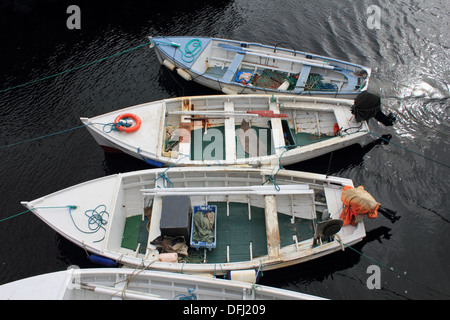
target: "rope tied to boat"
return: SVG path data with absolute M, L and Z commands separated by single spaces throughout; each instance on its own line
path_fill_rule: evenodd
M 186 45 L 184 51 L 185 49 L 184 55 L 181 51 L 183 61 L 190 63 L 194 61 L 195 60 L 195 56 L 201 52 L 202 50 L 202 42 L 198 39 L 191 39 Z M 193 49 L 190 48 L 192 47 Z
M 173 300 L 197 300 L 197 296 L 194 294 L 195 288 L 189 289 L 191 288 L 187 288 L 188 292 L 187 294 L 179 294 L 174 297 Z
M 197 39 L 193 39 L 188 42 L 187 43 L 184 48 L 184 52 L 180 49 L 181 45 L 166 38 L 164 39 L 167 41 L 156 40 L 152 38 L 151 41 L 153 44 L 170 46 L 175 48 L 175 51 L 178 50 L 180 51 L 182 60 L 188 63 L 190 63 L 194 61 L 196 56 L 202 51 L 202 44 L 201 40 Z
M 411 277 L 406 275 L 406 272 L 402 273 L 396 270 L 392 267 L 390 267 L 381 262 L 374 259 L 355 249 L 349 245 L 343 242 L 340 238 L 336 238 L 336 240 L 340 243 L 342 247 L 344 246 L 350 249 L 373 263 L 386 269 L 396 274 L 400 277 L 400 276 L 413 282 L 423 287 L 440 294 L 450 297 L 450 294 L 434 288 Z
M 45 207 L 37 207 L 30 209 L 24 211 L 11 216 L 5 218 L 0 220 L 0 222 L 2 222 L 10 219 L 21 215 L 31 211 L 34 209 L 51 209 L 64 208 L 75 209 L 78 207 L 74 205 L 67 205 L 65 206 Z
M 80 69 L 103 61 L 123 54 L 142 47 L 148 45 L 148 41 L 144 43 L 139 45 L 119 52 L 100 59 L 81 65 L 64 71 L 41 78 L 22 84 L 14 86 L 0 90 L 0 94 L 14 89 L 23 87 L 44 80 L 68 73 L 72 71 Z
M 183 159 L 183 158 L 190 157 L 190 155 L 188 155 L 180 153 L 181 157 L 170 166 L 166 169 L 154 180 L 155 184 L 160 179 L 164 180 L 163 181 L 163 187 L 166 188 L 172 188 L 173 186 L 173 182 L 167 177 L 166 172 L 171 168 L 176 165 L 177 162 Z
M 109 218 L 109 214 L 106 210 L 106 206 L 102 204 L 93 209 L 89 209 L 84 212 L 84 214 L 88 219 L 87 224 L 89 231 L 83 230 L 76 224 L 73 218 L 72 213 L 72 209 L 76 209 L 76 206 L 69 206 L 69 214 L 72 221 L 77 230 L 83 233 L 88 234 L 93 234 L 102 229 L 106 232 L 105 225 L 109 222 L 104 218 L 105 214 Z M 100 239 L 92 242 L 99 242 L 103 240 L 105 236 Z
M 120 131 L 119 128 L 120 127 L 131 127 L 132 125 L 132 123 L 128 123 L 128 121 L 126 120 L 122 120 L 116 123 L 114 122 L 104 124 L 102 129 L 104 133 L 109 133 L 113 131 Z M 109 127 L 109 130 L 105 128 Z

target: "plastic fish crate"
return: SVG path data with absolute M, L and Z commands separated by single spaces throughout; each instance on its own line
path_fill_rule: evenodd
M 216 247 L 216 241 L 217 219 L 217 206 L 215 205 L 198 205 L 193 207 L 193 211 L 191 225 L 190 246 L 195 248 L 198 250 L 201 248 L 206 248 L 211 251 L 212 249 Z M 209 243 L 201 241 L 195 242 L 193 241 L 194 227 L 194 218 L 195 214 L 200 211 L 204 213 L 211 212 L 211 210 L 214 214 L 214 241 L 211 243 Z

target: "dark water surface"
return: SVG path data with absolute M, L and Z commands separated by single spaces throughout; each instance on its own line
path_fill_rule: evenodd
M 349 249 L 317 260 L 280 270 L 264 272 L 260 283 L 334 299 L 428 299 L 450 299 L 450 273 L 449 122 L 450 8 L 447 0 L 407 0 L 317 1 L 272 0 L 198 1 L 170 1 L 157 5 L 149 1 L 124 1 L 120 3 L 101 1 L 0 1 L 0 91 L 86 64 L 145 43 L 147 35 L 181 35 L 210 36 L 270 44 L 289 43 L 298 49 L 373 67 L 370 91 L 381 93 L 383 102 L 398 116 L 394 127 L 385 127 L 375 122 L 370 123 L 372 132 L 378 135 L 392 134 L 391 143 L 364 149 L 352 147 L 333 154 L 330 174 L 353 179 L 355 185 L 362 185 L 385 207 L 396 210 L 401 219 L 394 224 L 382 216 L 366 222 L 367 239 L 354 247 L 365 256 Z M 144 46 L 80 69 L 21 87 L 0 92 L 0 197 L 1 203 L 0 220 L 24 211 L 19 201 L 34 199 L 81 182 L 114 173 L 147 168 L 146 163 L 124 156 L 106 155 L 83 127 L 42 139 L 10 146 L 15 143 L 80 126 L 79 116 L 89 117 L 128 106 L 169 97 L 217 93 L 193 83 L 189 83 L 161 68 L 153 51 Z M 0 284 L 31 276 L 65 269 L 69 266 L 92 267 L 84 251 L 59 236 L 31 213 L 0 222 Z M 367 256 L 396 271 L 381 267 L 381 288 L 369 290 L 366 284 L 368 267 L 374 264 Z M 327 173 L 330 154 L 289 168 Z M 66 9 L 72 3 L 81 7 L 81 30 L 68 30 Z M 369 29 L 367 7 L 374 5 L 380 9 L 380 28 Z

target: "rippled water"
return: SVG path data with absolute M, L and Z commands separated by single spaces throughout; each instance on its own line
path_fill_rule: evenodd
M 374 68 L 370 91 L 381 93 L 386 110 L 397 114 L 397 124 L 388 128 L 371 121 L 371 131 L 377 135 L 392 134 L 391 143 L 367 148 L 352 147 L 333 154 L 330 167 L 330 155 L 296 165 L 290 168 L 331 174 L 351 178 L 356 185 L 362 185 L 385 207 L 396 210 L 401 219 L 394 224 L 382 216 L 366 223 L 367 239 L 354 247 L 365 256 L 349 249 L 314 261 L 276 271 L 264 272 L 261 283 L 335 299 L 449 299 L 450 289 L 449 134 L 449 87 L 450 9 L 446 0 L 423 0 L 319 1 L 309 2 L 289 0 L 277 1 L 248 0 L 218 1 L 213 5 L 206 1 L 172 1 L 166 5 L 143 1 L 121 4 L 99 1 L 94 5 L 86 1 L 0 1 L 0 91 L 86 64 L 145 43 L 147 35 L 198 35 L 253 41 L 267 44 L 290 43 L 297 49 L 351 61 Z M 19 203 L 23 200 L 30 200 L 75 184 L 112 173 L 147 168 L 143 162 L 123 156 L 105 155 L 84 128 L 13 146 L 8 145 L 80 126 L 79 116 L 92 116 L 139 103 L 182 95 L 212 94 L 216 92 L 185 81 L 161 68 L 153 52 L 145 46 L 138 49 L 62 75 L 0 93 L 1 220 L 25 210 Z M 70 265 L 89 266 L 85 252 L 62 238 L 30 213 L 0 222 L 0 284 L 38 274 L 65 269 Z M 366 283 L 369 276 L 367 269 L 372 263 L 367 256 L 401 273 L 381 268 L 381 289 L 368 289 Z M 67 5 L 79 3 L 82 15 L 81 31 L 66 29 Z M 380 29 L 370 29 L 367 24 L 369 5 L 380 7 Z

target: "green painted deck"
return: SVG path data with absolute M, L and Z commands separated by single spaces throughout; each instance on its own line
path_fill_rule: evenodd
M 252 253 L 254 258 L 260 256 L 267 255 L 267 244 L 265 220 L 265 212 L 264 208 L 250 206 L 251 215 L 251 219 L 249 219 L 248 203 L 229 202 L 229 216 L 227 216 L 227 206 L 226 202 L 209 202 L 208 205 L 217 205 L 216 248 L 206 251 L 207 263 L 227 263 L 227 246 L 229 249 L 229 256 L 230 262 L 246 261 L 250 260 L 250 242 L 252 246 Z M 291 222 L 291 216 L 279 213 L 278 214 L 281 247 L 296 243 L 292 237 L 296 234 L 298 242 L 311 238 L 314 234 L 312 221 L 304 219 L 296 218 L 294 223 Z M 139 253 L 145 254 L 148 238 L 147 224 L 149 220 L 146 216 L 142 222 L 142 215 L 127 217 L 124 231 L 121 246 L 128 249 L 135 251 L 140 242 L 140 248 Z M 190 249 L 194 256 L 199 254 L 195 249 Z M 203 248 L 199 251 L 203 254 Z
M 147 225 L 149 220 L 146 216 L 142 221 L 142 215 L 135 215 L 137 216 L 127 217 L 125 227 L 124 229 L 121 247 L 129 249 L 135 251 L 140 243 L 140 253 L 145 254 L 148 238 L 148 234 Z
M 208 204 L 217 206 L 216 247 L 210 251 L 207 251 L 207 263 L 223 263 L 227 262 L 227 247 L 229 247 L 229 254 L 230 262 L 246 261 L 250 259 L 250 242 L 252 245 L 253 258 L 267 254 L 267 244 L 264 208 L 251 206 L 251 219 L 249 219 L 248 204 L 231 202 L 229 204 L 229 216 L 227 216 L 227 206 L 226 202 L 209 202 Z M 294 224 L 291 223 L 291 216 L 278 213 L 281 247 L 296 243 L 293 239 L 293 235 L 297 235 L 298 241 L 309 239 L 314 236 L 312 221 L 303 219 L 296 218 Z
M 303 146 L 311 144 L 317 142 L 329 139 L 334 137 L 335 136 L 324 135 L 326 134 L 319 135 L 302 132 L 296 133 L 292 128 L 291 130 L 295 141 L 295 145 L 299 146 Z
M 191 131 L 191 160 L 225 160 L 225 126 L 212 126 L 205 132 L 204 128 Z M 267 153 L 272 154 L 272 147 L 271 129 L 267 128 L 252 126 L 258 137 L 262 141 L 266 140 Z M 236 158 L 250 158 L 249 154 L 245 152 L 239 140 L 236 135 Z M 236 125 L 235 130 L 239 129 L 241 125 Z

